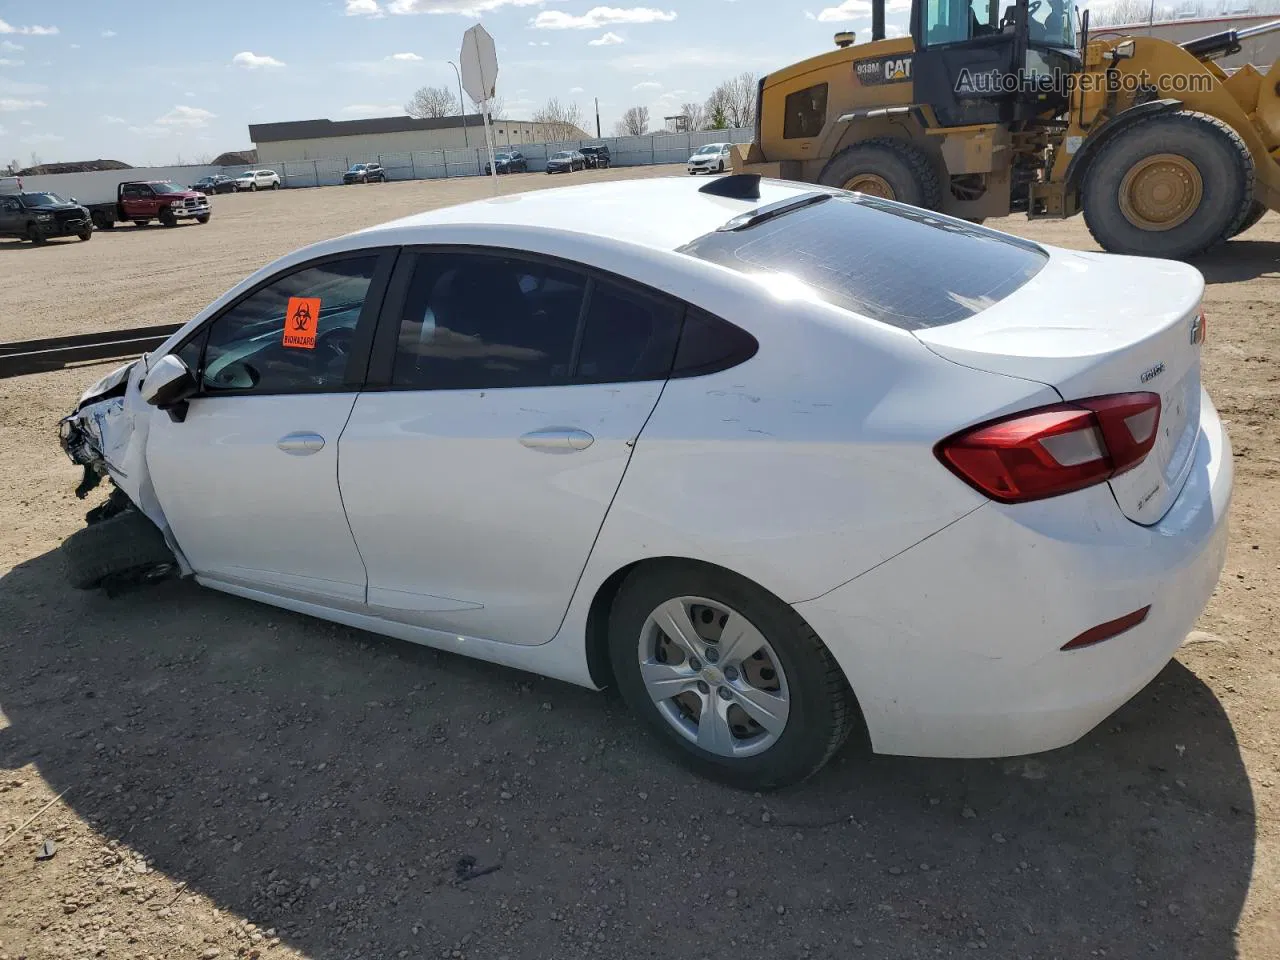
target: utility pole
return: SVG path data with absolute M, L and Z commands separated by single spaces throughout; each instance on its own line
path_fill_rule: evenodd
M 460 72 L 456 64 L 451 61 L 446 61 L 455 71 L 458 80 L 460 99 L 460 109 L 462 124 L 464 132 L 464 147 L 469 147 L 469 140 L 467 132 L 467 123 L 465 105 L 465 100 Z
M 599 110 L 598 97 L 595 97 L 595 104 L 596 124 L 597 130 L 597 138 L 600 139 L 602 135 L 601 132 L 601 127 Z

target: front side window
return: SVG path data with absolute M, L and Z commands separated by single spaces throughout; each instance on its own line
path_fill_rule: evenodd
M 791 94 L 785 99 L 784 139 L 806 138 L 818 136 L 826 123 L 828 84 L 822 83 Z
M 1000 31 L 1000 18 L 1004 0 L 929 0 L 926 12 L 926 45 L 935 46 L 964 41 L 977 37 L 997 35 Z
M 393 375 L 393 386 L 418 389 L 455 389 L 536 386 L 567 382 L 587 281 L 583 275 L 551 265 L 503 256 L 443 252 L 420 255 L 414 267 L 400 329 Z
M 377 254 L 327 262 L 292 272 L 263 287 L 209 323 L 197 376 L 203 391 L 209 395 L 225 392 L 282 393 L 339 389 L 343 384 L 353 336 L 378 262 Z M 181 354 L 190 367 L 190 355 Z
M 154 189 L 157 194 L 169 194 L 185 192 L 183 188 L 169 183 L 161 183 L 155 185 Z

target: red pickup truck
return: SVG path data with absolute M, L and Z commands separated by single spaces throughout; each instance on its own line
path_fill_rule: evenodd
M 212 215 L 209 200 L 204 194 L 179 187 L 169 182 L 151 181 L 132 181 L 118 184 L 115 202 L 85 203 L 95 226 L 101 229 L 112 229 L 117 221 L 131 221 L 137 226 L 145 226 L 154 219 L 167 227 L 175 226 L 181 219 L 193 219 L 200 224 L 207 223 Z

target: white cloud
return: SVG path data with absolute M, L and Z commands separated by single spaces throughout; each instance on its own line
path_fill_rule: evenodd
M 109 29 L 102 31 L 101 36 L 105 38 L 112 38 L 118 35 L 117 34 L 116 31 Z
M 278 68 L 285 67 L 284 63 L 273 57 L 265 55 L 260 55 L 247 51 L 236 54 L 232 59 L 233 64 L 250 70 L 264 68 Z
M 369 118 L 393 116 L 404 116 L 403 107 L 395 104 L 385 105 L 355 104 L 344 107 L 340 112 L 345 116 L 351 118 Z
M 162 126 L 152 125 L 144 126 L 128 126 L 128 132 L 135 135 L 153 139 L 158 139 L 168 137 L 172 132 L 171 128 Z
M 421 14 L 455 14 L 470 17 L 480 17 L 483 13 L 493 11 L 505 6 L 514 6 L 519 7 L 541 5 L 547 0 L 392 0 L 387 7 L 388 12 L 398 15 Z
M 0 41 L 0 49 L 3 49 L 11 51 L 20 51 L 25 48 L 21 45 L 8 40 Z
M 0 136 L 3 136 L 7 134 L 7 132 L 6 128 L 2 125 L 0 125 Z
M 868 0 L 845 0 L 837 6 L 824 8 L 818 14 L 816 19 L 820 22 L 844 22 L 854 20 L 864 19 L 870 16 L 872 5 Z
M 424 60 L 421 56 L 415 53 L 409 52 L 391 54 L 387 59 L 398 61 L 418 62 Z
M 560 11 L 542 11 L 530 23 L 536 29 L 596 29 L 606 26 L 618 24 L 641 24 L 674 21 L 677 17 L 677 13 L 673 11 L 665 12 L 658 9 L 645 7 L 623 8 L 599 6 L 588 10 L 584 15 L 576 16 Z
M 632 89 L 636 91 L 651 90 L 657 90 L 661 89 L 663 85 L 659 82 L 655 81 L 645 81 L 636 84 Z
M 569 90 L 569 94 L 580 94 L 585 92 L 584 88 L 579 86 L 575 86 Z
M 0 66 L 18 67 L 23 65 L 23 61 L 4 58 L 0 58 Z
M 25 136 L 21 138 L 21 142 L 28 144 L 53 143 L 62 141 L 66 138 L 60 135 L 45 133 L 38 133 Z
M 0 34 L 15 34 L 39 36 L 42 35 L 55 35 L 59 33 L 59 29 L 55 26 L 13 26 L 0 18 Z
M 36 100 L 0 99 L 0 112 L 14 112 L 44 107 L 47 105 L 44 101 Z
M 77 43 L 74 43 L 70 44 L 70 49 L 80 49 L 81 45 Z
M 103 115 L 101 118 L 102 122 L 110 124 L 124 124 L 128 121 L 124 119 L 113 115 Z
M 589 46 L 604 46 L 615 45 L 624 43 L 624 39 L 618 35 L 612 32 L 607 32 L 600 37 L 587 42 Z
M 350 16 L 358 16 L 379 17 L 382 15 L 377 3 L 373 0 L 346 0 L 345 9 L 345 15 Z
M 209 121 L 217 116 L 211 112 L 201 108 L 182 105 L 176 105 L 173 109 L 157 119 L 154 124 L 165 127 L 181 127 L 198 128 L 206 126 Z
M 533 47 L 544 46 L 549 46 L 551 42 L 547 41 L 529 41 L 528 45 Z

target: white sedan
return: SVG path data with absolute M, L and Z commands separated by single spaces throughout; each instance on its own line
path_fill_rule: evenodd
M 732 164 L 730 155 L 732 148 L 732 144 L 726 143 L 715 143 L 702 146 L 693 153 L 687 162 L 688 171 L 690 175 L 700 173 L 725 172 Z
M 92 589 L 187 575 L 205 586 L 349 625 L 598 688 L 614 685 L 668 746 L 702 773 L 754 790 L 796 783 L 819 769 L 852 733 L 878 753 L 981 758 L 1049 750 L 1080 738 L 1149 682 L 1171 658 L 1212 593 L 1223 564 L 1233 466 L 1228 436 L 1200 380 L 1202 275 L 1185 264 L 1055 249 L 909 206 L 840 191 L 737 175 L 698 185 L 682 178 L 600 183 L 487 200 L 421 214 L 307 247 L 261 269 L 192 318 L 159 349 L 92 387 L 62 425 L 63 448 L 86 469 L 82 495 L 105 475 L 116 489 L 63 548 L 73 586 Z

